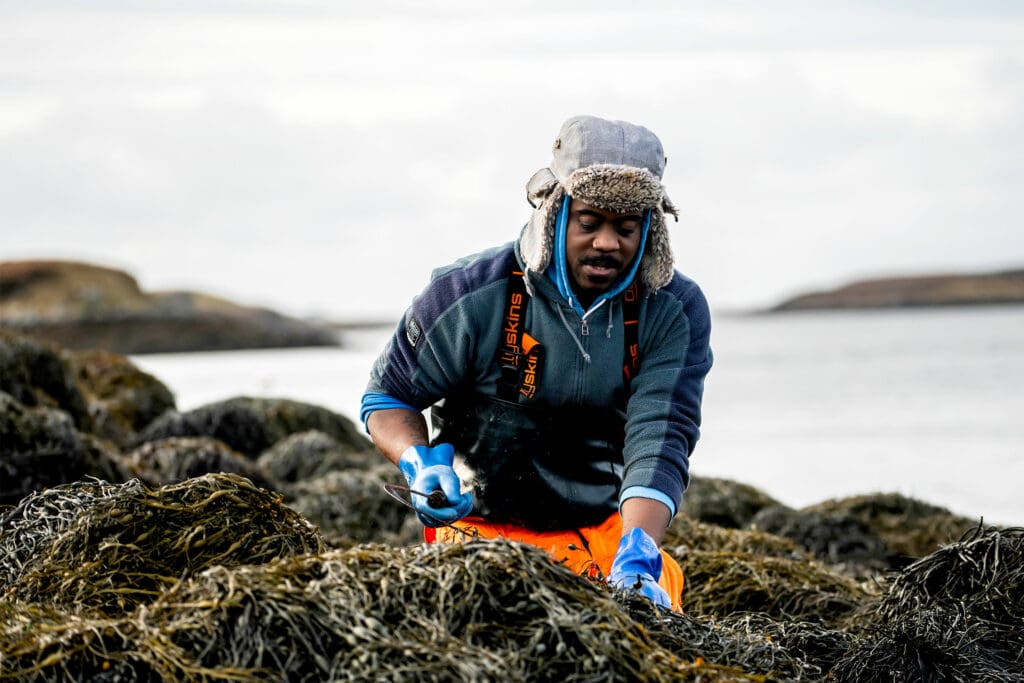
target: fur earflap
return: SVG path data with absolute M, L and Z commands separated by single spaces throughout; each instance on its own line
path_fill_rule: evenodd
M 520 239 L 520 252 L 525 264 L 527 281 L 529 287 L 529 272 L 543 273 L 551 262 L 556 222 L 559 209 L 565 194 L 564 189 L 556 181 L 540 193 L 530 197 L 531 203 L 538 202 Z

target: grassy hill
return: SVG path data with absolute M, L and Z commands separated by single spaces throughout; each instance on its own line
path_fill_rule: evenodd
M 327 328 L 283 315 L 267 309 L 242 305 L 202 293 L 189 291 L 146 292 L 132 276 L 122 271 L 92 264 L 66 261 L 0 261 L 0 326 L 73 349 L 101 349 L 118 353 L 135 353 L 280 347 L 337 345 L 337 335 Z
M 1024 303 L 1024 269 L 983 274 L 945 274 L 911 277 L 894 277 L 858 281 L 833 290 L 806 293 L 789 299 L 773 307 L 771 311 L 783 311 L 825 309 L 850 309 Z

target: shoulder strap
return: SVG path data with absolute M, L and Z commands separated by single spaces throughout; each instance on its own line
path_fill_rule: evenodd
M 523 333 L 522 325 L 525 321 L 529 300 L 523 279 L 523 273 L 513 268 L 508 279 L 506 298 L 503 311 L 501 337 L 495 360 L 500 370 L 497 388 L 497 395 L 500 399 L 513 402 L 517 402 L 521 378 L 521 370 L 524 364 L 522 347 Z
M 634 281 L 623 293 L 624 346 L 623 369 L 623 377 L 624 385 L 628 389 L 631 379 L 637 375 L 640 363 L 638 337 L 639 317 L 639 285 Z
M 497 383 L 497 398 L 512 402 L 518 402 L 521 395 L 530 400 L 534 396 L 543 360 L 543 346 L 528 335 L 529 348 L 524 348 L 524 325 L 529 301 L 522 272 L 513 268 L 508 278 L 502 321 L 501 342 L 497 348 L 495 361 L 499 368 L 500 373 Z M 638 336 L 639 310 L 639 286 L 635 281 L 623 294 L 624 345 L 623 360 L 623 382 L 627 388 L 638 371 L 640 363 Z

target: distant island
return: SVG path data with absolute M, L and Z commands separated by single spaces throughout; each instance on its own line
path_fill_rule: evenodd
M 770 308 L 768 312 L 832 309 L 871 309 L 886 308 L 1024 303 L 1024 269 L 983 274 L 948 274 L 870 279 L 859 281 L 828 291 L 812 292 L 796 296 Z
M 338 333 L 326 325 L 300 320 L 263 308 L 242 305 L 203 293 L 188 291 L 145 292 L 131 275 L 121 270 L 81 262 L 50 260 L 0 262 L 0 327 L 75 350 L 100 349 L 121 354 L 338 345 Z

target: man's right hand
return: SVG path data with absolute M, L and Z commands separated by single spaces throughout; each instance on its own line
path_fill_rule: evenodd
M 432 507 L 426 496 L 413 493 L 410 498 L 421 522 L 426 526 L 435 527 L 456 521 L 469 514 L 473 506 L 472 493 L 461 493 L 461 483 L 453 468 L 454 450 L 451 445 L 442 443 L 433 448 L 423 445 L 411 446 L 404 451 L 399 459 L 398 466 L 412 490 L 425 494 L 438 490 L 442 491 L 447 499 L 446 504 L 440 507 Z

